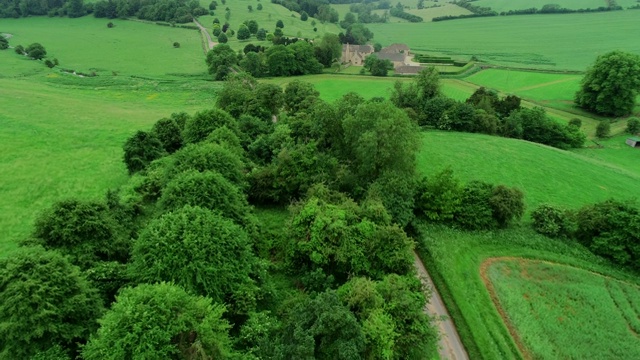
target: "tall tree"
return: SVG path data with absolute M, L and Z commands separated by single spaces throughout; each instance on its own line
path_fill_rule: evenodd
M 218 39 L 220 43 L 207 53 L 206 62 L 208 66 L 209 74 L 214 75 L 215 80 L 223 80 L 230 72 L 230 67 L 237 63 L 237 57 L 236 53 L 229 45 L 225 44 L 227 40 L 223 41 L 220 38 L 224 35 L 226 40 L 226 36 L 222 32 Z
M 230 325 L 222 317 L 226 307 L 211 303 L 211 299 L 203 297 L 190 295 L 184 290 L 177 286 L 165 283 L 152 285 L 141 285 L 123 290 L 112 307 L 101 320 L 101 327 L 84 348 L 82 354 L 85 360 L 148 359 L 230 359 L 231 349 L 228 332 Z
M 588 110 L 599 114 L 613 116 L 622 116 L 631 113 L 634 107 L 636 97 L 640 91 L 640 56 L 620 51 L 614 51 L 598 57 L 594 65 L 588 69 L 582 81 L 581 88 L 576 94 L 575 100 L 578 105 Z
M 99 294 L 84 277 L 79 268 L 73 265 L 60 253 L 53 251 L 47 251 L 40 247 L 25 247 L 8 257 L 0 259 L 0 358 L 4 359 L 27 360 L 37 353 L 45 351 L 58 344 L 70 355 L 74 357 L 79 344 L 83 343 L 98 326 L 96 320 L 101 314 L 103 310 Z

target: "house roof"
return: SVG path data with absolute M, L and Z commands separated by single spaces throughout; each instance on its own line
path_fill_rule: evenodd
M 393 53 L 406 52 L 410 51 L 408 46 L 404 44 L 395 43 L 393 44 L 388 46 L 380 50 L 382 51 L 379 52 L 386 53 Z
M 406 59 L 406 55 L 402 53 L 385 53 L 380 52 L 375 54 L 379 59 L 384 60 L 388 60 L 392 62 L 402 62 Z
M 395 73 L 398 74 L 417 74 L 424 68 L 420 66 L 415 66 L 403 65 L 405 66 L 400 66 L 395 69 Z
M 373 51 L 373 47 L 369 45 L 357 45 L 343 44 L 343 52 L 346 52 L 347 46 L 348 46 L 350 52 L 355 52 L 372 53 Z

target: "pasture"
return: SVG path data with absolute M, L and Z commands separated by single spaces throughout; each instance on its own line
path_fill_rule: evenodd
M 568 9 L 583 9 L 590 8 L 594 9 L 600 7 L 606 6 L 605 0 L 558 0 L 550 3 L 549 0 L 479 0 L 473 5 L 489 7 L 498 12 L 513 10 L 520 10 L 532 8 L 541 9 L 544 5 L 552 3 Z M 616 3 L 624 8 L 637 4 L 636 0 L 617 0 Z
M 629 355 L 638 352 L 637 341 L 627 328 L 629 315 L 638 314 L 637 299 L 638 289 L 634 274 L 627 273 L 597 257 L 577 243 L 546 238 L 525 227 L 491 232 L 468 232 L 433 225 L 422 229 L 424 235 L 418 247 L 420 255 L 427 266 L 455 322 L 471 359 L 523 359 L 520 348 L 524 348 L 529 357 L 534 359 L 563 358 L 634 358 L 620 356 L 616 349 Z M 503 271 L 500 261 L 489 267 L 486 274 L 495 286 L 499 301 L 522 340 L 520 347 L 513 339 L 494 303 L 481 275 L 481 268 L 488 258 L 507 257 L 518 259 L 512 270 Z M 608 290 L 603 284 L 602 278 L 589 272 L 594 272 L 633 284 L 622 288 L 633 305 L 624 305 L 619 311 L 608 297 Z M 543 260 L 577 268 L 556 266 L 550 272 L 533 260 Z M 536 280 L 532 274 L 534 270 L 548 279 L 553 275 L 553 284 L 545 283 L 543 279 Z M 611 351 L 612 356 L 589 356 L 584 354 L 602 354 L 605 347 Z M 617 291 L 614 295 L 622 304 L 623 296 Z M 533 264 L 533 268 L 523 268 L 519 263 Z M 534 296 L 544 291 L 546 296 Z M 623 283 L 611 280 L 616 286 Z M 573 310 L 562 306 L 574 306 Z M 599 339 L 593 335 L 605 335 Z
M 127 181 L 128 176 L 122 160 L 122 145 L 136 130 L 148 130 L 155 121 L 174 112 L 186 111 L 190 113 L 212 106 L 218 84 L 198 81 L 161 83 L 144 80 L 104 80 L 99 77 L 79 79 L 73 76 L 50 72 L 25 79 L 0 79 L 0 123 L 2 127 L 0 134 L 0 240 L 0 254 L 7 254 L 16 247 L 16 243 L 30 234 L 33 221 L 39 212 L 58 200 L 70 197 L 86 199 L 102 199 L 107 189 L 118 187 Z M 0 53 L 0 58 L 15 54 Z M 41 63 L 36 66 L 46 69 Z
M 375 34 L 374 41 L 386 45 L 396 42 L 400 39 L 413 50 L 434 55 L 452 56 L 461 60 L 467 60 L 472 56 L 477 56 L 483 62 L 520 68 L 527 68 L 584 71 L 595 59 L 598 55 L 614 50 L 622 50 L 640 54 L 640 42 L 636 41 L 640 28 L 640 12 L 630 10 L 606 13 L 551 15 L 507 16 L 422 23 L 402 23 L 368 24 L 369 29 Z
M 611 198 L 626 199 L 638 197 L 640 170 L 637 166 L 623 166 L 619 163 L 612 163 L 586 156 L 581 152 L 596 151 L 600 149 L 584 150 L 578 152 L 564 151 L 542 145 L 519 140 L 477 134 L 430 131 L 423 133 L 422 147 L 418 156 L 418 168 L 421 173 L 430 176 L 450 166 L 462 181 L 479 180 L 519 187 L 524 192 L 527 214 L 541 203 L 550 203 L 573 208 Z M 632 152 L 639 150 L 628 147 L 628 156 L 633 156 Z
M 34 17 L 15 19 L 3 19 L 0 23 L 0 33 L 9 33 L 13 35 L 9 42 L 13 46 L 20 44 L 26 46 L 35 42 L 41 43 L 47 50 L 49 58 L 58 58 L 61 68 L 87 73 L 95 72 L 99 75 L 132 75 L 152 77 L 181 76 L 205 76 L 207 71 L 202 49 L 200 32 L 194 30 L 154 25 L 136 21 L 99 19 L 89 16 L 75 19 L 63 18 Z M 29 61 L 8 50 L 8 54 L 2 54 L 4 68 L 5 60 L 21 68 L 27 67 L 22 64 Z M 173 48 L 173 42 L 180 42 L 180 48 Z M 116 25 L 112 28 L 106 26 L 110 21 Z M 4 76 L 11 75 L 13 71 L 2 72 Z M 21 58 L 22 63 L 15 58 Z
M 494 300 L 503 311 L 526 352 L 536 358 L 595 359 L 623 359 L 640 358 L 640 349 L 638 335 L 640 331 L 640 288 L 638 284 L 625 282 L 570 266 L 519 258 L 496 258 L 485 261 L 482 266 L 483 278 L 489 290 L 493 290 Z

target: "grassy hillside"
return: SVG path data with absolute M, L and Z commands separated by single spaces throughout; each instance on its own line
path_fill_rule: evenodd
M 463 181 L 479 180 L 519 187 L 524 192 L 528 213 L 541 203 L 551 203 L 571 207 L 575 207 L 611 198 L 627 199 L 637 197 L 640 192 L 640 168 L 636 166 L 623 166 L 588 157 L 578 153 L 564 151 L 542 145 L 511 139 L 475 134 L 430 131 L 423 134 L 423 143 L 418 159 L 418 165 L 421 172 L 426 175 L 433 174 L 450 166 Z M 621 149 L 630 156 L 635 149 Z M 595 149 L 586 151 L 599 151 Z
M 511 16 L 422 23 L 404 23 L 368 24 L 374 35 L 374 40 L 384 45 L 400 41 L 407 43 L 413 50 L 431 53 L 438 55 L 449 55 L 466 60 L 475 55 L 483 61 L 522 68 L 533 68 L 583 70 L 592 63 L 597 55 L 614 50 L 623 50 L 640 54 L 640 42 L 636 41 L 636 35 L 640 29 L 640 12 L 631 10 L 607 13 L 552 15 Z
M 133 75 L 155 77 L 164 76 L 168 74 L 193 75 L 206 75 L 206 71 L 200 33 L 194 30 L 168 27 L 134 21 L 99 19 L 88 16 L 76 19 L 39 17 L 17 19 L 3 19 L 0 23 L 0 33 L 9 33 L 13 35 L 9 42 L 13 47 L 21 43 L 24 47 L 34 42 L 41 43 L 46 49 L 49 57 L 58 59 L 62 68 L 75 70 L 87 73 L 95 71 L 99 75 Z M 9 51 L 13 57 L 6 59 L 10 54 L 2 54 L 4 68 L 5 61 L 15 64 L 20 62 L 16 59 L 20 56 Z M 106 25 L 110 20 L 116 26 L 108 29 Z M 179 42 L 181 46 L 177 49 L 173 47 L 173 42 Z
M 45 75 L 23 79 L 0 79 L 0 122 L 2 126 L 0 139 L 0 254 L 6 254 L 16 246 L 16 242 L 29 234 L 33 220 L 38 212 L 60 199 L 73 196 L 84 198 L 103 198 L 106 189 L 118 187 L 126 181 L 127 175 L 122 159 L 122 143 L 137 130 L 147 130 L 158 119 L 180 111 L 192 112 L 211 106 L 218 84 L 195 81 L 163 84 L 141 80 L 103 81 L 100 77 L 79 79 L 70 75 L 61 75 L 53 72 Z M 1 53 L 0 60 L 7 54 Z
M 594 9 L 599 7 L 606 6 L 605 0 L 558 0 L 551 2 L 548 0 L 479 0 L 473 5 L 482 6 L 487 6 L 498 12 L 513 10 L 518 10 L 532 8 L 541 9 L 544 5 L 552 3 L 570 9 L 581 9 L 590 8 Z M 617 4 L 625 8 L 636 4 L 636 0 L 616 0 Z

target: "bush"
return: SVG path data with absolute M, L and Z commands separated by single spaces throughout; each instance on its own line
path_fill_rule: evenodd
M 637 134 L 640 130 L 640 119 L 636 118 L 637 117 L 628 118 L 626 131 L 631 134 Z
M 392 217 L 393 221 L 403 228 L 407 226 L 414 218 L 415 198 L 417 185 L 415 179 L 408 176 L 395 176 L 387 173 L 380 177 L 374 182 L 370 186 L 368 190 L 367 197 L 380 199 L 382 203 Z
M 241 158 L 231 150 L 222 145 L 211 143 L 199 143 L 197 144 L 191 144 L 175 153 L 174 157 L 174 172 L 179 173 L 191 170 L 196 170 L 200 172 L 210 171 L 214 171 L 219 173 L 232 183 L 241 188 L 246 187 L 245 172 L 245 166 Z
M 610 130 L 611 132 L 610 125 L 610 121 L 608 120 L 601 120 L 597 126 L 596 131 L 596 136 L 599 138 L 606 138 L 610 136 Z
M 572 236 L 575 230 L 575 222 L 570 212 L 555 206 L 547 204 L 542 204 L 532 212 L 531 216 L 533 221 L 532 225 L 535 231 L 546 236 L 554 238 L 568 238 Z
M 4 50 L 8 48 L 9 46 L 8 40 L 2 35 L 0 33 L 0 50 Z
M 146 168 L 152 161 L 161 157 L 165 154 L 164 149 L 162 144 L 155 135 L 155 134 L 142 131 L 138 131 L 126 141 L 123 147 L 124 153 L 124 162 L 127 167 L 129 174 L 133 174 Z
M 25 50 L 23 46 L 21 45 L 17 45 L 14 49 L 15 53 L 21 55 L 25 55 Z
M 448 168 L 430 178 L 423 178 L 418 186 L 416 197 L 416 209 L 419 215 L 426 217 L 427 220 L 437 222 L 446 222 L 451 221 L 459 210 L 462 200 L 462 194 L 463 188 L 459 180 L 454 175 L 452 170 Z
M 521 218 L 524 213 L 524 194 L 517 188 L 509 188 L 503 185 L 498 185 L 493 190 L 492 196 L 489 201 L 492 208 L 492 215 L 500 227 L 507 227 L 512 221 L 521 219 Z
M 581 128 L 582 124 L 582 120 L 578 118 L 573 118 L 569 121 L 569 125 L 579 128 Z
M 37 43 L 31 43 L 25 50 L 26 54 L 31 58 L 36 59 L 34 60 L 39 60 L 45 57 L 47 53 L 45 49 L 41 44 Z
M 170 154 L 181 148 L 183 143 L 180 126 L 177 121 L 172 118 L 163 118 L 156 122 L 153 127 L 151 133 L 157 137 L 165 151 Z
M 497 223 L 493 216 L 493 207 L 491 201 L 495 187 L 491 184 L 479 181 L 472 181 L 463 188 L 460 207 L 454 215 L 454 219 L 457 224 L 463 228 L 470 230 L 481 230 L 492 229 L 496 227 Z
M 174 42 L 173 45 L 174 48 L 180 48 L 180 43 L 178 42 Z
M 107 23 L 107 27 L 109 28 L 113 28 L 115 26 L 112 22 L 108 22 L 110 23 Z
M 0 260 L 0 356 L 4 359 L 28 359 L 41 352 L 49 353 L 50 349 L 58 344 L 70 355 L 75 355 L 79 345 L 86 341 L 91 333 L 98 327 L 96 320 L 101 314 L 103 309 L 98 293 L 83 276 L 79 268 L 69 263 L 63 255 L 54 251 L 47 251 L 40 247 L 25 247 Z

